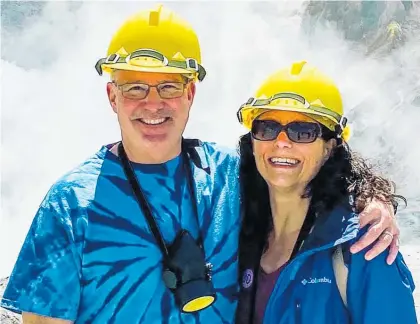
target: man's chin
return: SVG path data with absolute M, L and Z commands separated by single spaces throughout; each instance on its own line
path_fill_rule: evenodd
M 167 133 L 163 134 L 142 134 L 143 140 L 145 140 L 145 141 L 157 144 L 162 143 L 162 144 L 168 141 L 169 137 Z

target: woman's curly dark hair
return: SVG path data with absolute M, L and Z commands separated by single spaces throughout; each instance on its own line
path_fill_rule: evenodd
M 349 200 L 349 196 L 356 198 L 354 207 L 358 213 L 373 198 L 386 202 L 390 202 L 396 207 L 398 199 L 402 199 L 406 203 L 406 199 L 393 193 L 395 188 L 392 182 L 374 173 L 373 167 L 368 164 L 366 160 L 350 150 L 349 145 L 337 138 L 337 145 L 328 161 L 322 166 L 319 172 L 309 184 L 303 197 L 311 197 L 311 210 L 316 214 L 321 215 L 341 202 Z M 253 154 L 251 133 L 247 133 L 240 138 L 239 145 L 239 151 L 241 159 L 240 171 L 241 193 L 241 200 L 243 215 L 241 235 L 242 239 L 250 238 L 266 240 L 272 227 L 272 218 L 267 184 L 258 171 Z M 322 126 L 323 139 L 328 140 L 336 137 L 335 133 Z

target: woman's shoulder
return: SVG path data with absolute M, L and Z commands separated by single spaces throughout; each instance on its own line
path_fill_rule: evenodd
M 359 215 L 349 203 L 343 202 L 335 206 L 328 211 L 322 213 L 317 215 L 313 230 L 310 235 L 317 243 L 317 245 L 332 244 L 332 248 L 339 245 L 344 245 L 351 241 L 355 241 L 363 235 L 360 231 L 359 220 Z
M 349 276 L 354 277 L 353 282 L 367 282 L 374 281 L 380 284 L 381 280 L 385 283 L 389 283 L 396 282 L 414 290 L 415 285 L 412 274 L 405 261 L 403 254 L 399 252 L 394 262 L 390 265 L 387 262 L 387 258 L 389 254 L 389 247 L 373 259 L 369 260 L 366 259 L 366 253 L 373 248 L 372 247 L 373 243 L 357 253 L 351 253 L 350 250 L 351 245 L 357 241 L 368 232 L 368 225 L 363 228 L 358 230 L 354 238 L 342 244 L 343 255 L 344 261 L 349 270 Z

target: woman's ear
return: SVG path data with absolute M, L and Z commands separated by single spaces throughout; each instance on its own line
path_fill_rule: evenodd
M 337 143 L 336 139 L 331 139 L 325 143 L 324 151 L 323 164 L 332 156 L 333 152 L 337 145 Z

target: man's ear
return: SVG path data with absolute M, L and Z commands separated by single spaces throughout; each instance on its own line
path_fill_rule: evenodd
M 195 82 L 189 82 L 187 88 L 187 96 L 188 100 L 192 103 L 194 99 L 196 91 L 196 86 Z
M 110 104 L 114 112 L 117 113 L 117 108 L 116 99 L 117 101 L 116 91 L 115 87 L 112 82 L 108 82 L 107 84 L 107 88 L 106 88 L 109 101 Z

